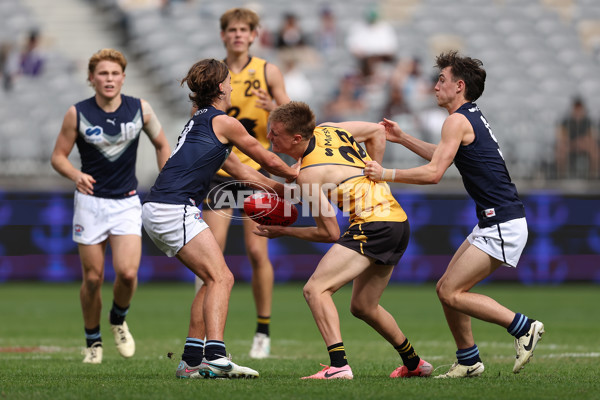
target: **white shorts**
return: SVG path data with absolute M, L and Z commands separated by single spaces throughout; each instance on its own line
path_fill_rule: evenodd
M 526 218 L 519 218 L 481 229 L 477 224 L 467 239 L 470 243 L 491 256 L 501 261 L 505 264 L 512 267 L 516 267 L 527 241 L 528 233 Z
M 189 205 L 177 205 L 149 202 L 143 204 L 142 211 L 142 219 L 144 228 L 156 246 L 168 256 L 172 257 L 176 255 L 184 245 L 201 232 L 209 227 L 201 217 L 201 212 L 197 207 Z
M 117 199 L 110 199 L 97 197 L 84 194 L 76 191 L 74 197 L 73 236 L 74 241 L 80 244 L 91 245 L 100 243 L 106 240 L 109 235 L 136 235 L 141 237 L 142 234 L 141 229 L 142 224 L 141 217 L 141 205 L 139 197 L 136 195 L 125 198 Z

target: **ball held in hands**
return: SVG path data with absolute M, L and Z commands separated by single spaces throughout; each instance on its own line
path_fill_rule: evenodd
M 246 198 L 244 202 L 244 211 L 249 218 L 261 225 L 271 225 L 288 226 L 292 224 L 297 220 L 298 214 L 297 208 L 290 202 L 273 193 L 263 192 L 259 192 L 251 195 Z

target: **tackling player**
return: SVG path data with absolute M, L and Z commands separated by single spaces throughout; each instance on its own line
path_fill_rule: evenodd
M 290 102 L 286 93 L 283 76 L 277 66 L 262 59 L 249 54 L 250 47 L 258 37 L 259 17 L 254 11 L 244 8 L 234 8 L 225 12 L 220 18 L 221 38 L 227 52 L 225 60 L 230 72 L 233 91 L 231 97 L 231 105 L 226 114 L 239 120 L 250 135 L 256 138 L 266 150 L 270 147 L 267 137 L 267 120 L 270 111 L 278 105 Z M 249 354 L 253 358 L 267 358 L 270 354 L 270 324 L 274 276 L 273 267 L 268 256 L 268 240 L 251 233 L 257 224 L 246 217 L 243 224 L 245 247 L 252 269 L 252 287 L 257 317 L 257 324 L 252 346 Z M 250 192 L 247 186 L 238 184 L 227 186 L 231 193 L 226 193 L 226 190 L 211 190 L 203 208 L 203 218 L 210 227 L 222 251 L 225 251 L 228 232 L 234 210 L 231 204 L 223 199 L 238 198 L 237 191 Z M 243 163 L 266 175 L 267 173 L 260 165 L 234 146 L 233 151 Z M 220 170 L 211 182 L 211 189 L 233 180 L 226 171 Z M 196 290 L 200 289 L 202 281 L 196 278 Z
M 386 130 L 387 140 L 401 144 L 430 162 L 422 166 L 406 170 L 382 168 L 376 161 L 368 162 L 364 173 L 374 180 L 420 184 L 437 184 L 453 162 L 461 174 L 466 190 L 475 202 L 478 223 L 456 252 L 436 288 L 449 326 L 457 346 L 456 361 L 448 372 L 435 378 L 455 378 L 479 376 L 485 370 L 474 340 L 471 325 L 471 317 L 500 325 L 514 336 L 516 355 L 513 372 L 518 373 L 525 364 L 530 361 L 537 343 L 544 332 L 543 323 L 514 312 L 487 296 L 469 292 L 475 285 L 489 276 L 501 265 L 516 267 L 527 240 L 528 232 L 524 206 L 511 179 L 497 141 L 488 122 L 475 102 L 483 93 L 486 73 L 480 60 L 459 56 L 455 50 L 436 57 L 439 76 L 435 89 L 438 105 L 448 111 L 449 115 L 442 126 L 441 139 L 438 145 L 427 143 L 408 135 L 400 129 L 397 123 L 387 120 L 383 122 Z

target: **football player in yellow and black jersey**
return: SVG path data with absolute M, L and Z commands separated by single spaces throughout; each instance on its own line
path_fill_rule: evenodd
M 221 37 L 227 53 L 224 61 L 229 68 L 233 90 L 231 94 L 232 107 L 226 113 L 239 120 L 249 133 L 259 141 L 266 150 L 271 146 L 267 138 L 267 125 L 269 112 L 279 105 L 289 102 L 289 98 L 285 90 L 283 75 L 277 66 L 257 57 L 251 56 L 249 52 L 250 47 L 258 35 L 259 17 L 254 11 L 243 8 L 234 8 L 225 12 L 220 19 Z M 243 225 L 246 250 L 252 269 L 252 285 L 257 317 L 257 325 L 250 354 L 251 358 L 264 358 L 270 355 L 270 322 L 274 276 L 273 268 L 268 256 L 268 239 L 251 234 L 257 224 L 248 218 L 243 218 Z M 231 199 L 239 199 L 238 194 L 251 193 L 252 189 L 240 184 L 230 183 L 232 179 L 225 171 L 220 170 L 211 183 L 211 190 L 203 205 L 203 218 L 210 227 L 222 250 L 225 251 L 228 232 L 235 207 L 243 214 L 242 206 L 236 202 L 233 205 Z M 234 147 L 233 152 L 246 164 L 266 175 L 261 166 Z M 197 277 L 195 289 L 200 290 L 202 281 Z
M 409 239 L 409 225 L 406 214 L 391 192 L 387 184 L 373 181 L 362 174 L 367 161 L 382 160 L 385 149 L 385 128 L 380 124 L 359 121 L 338 123 L 326 123 L 315 127 L 315 117 L 308 105 L 300 102 L 291 102 L 275 109 L 270 115 L 270 130 L 268 136 L 274 151 L 286 154 L 297 159 L 302 157 L 300 173 L 297 178 L 303 205 L 308 204 L 317 226 L 303 227 L 259 226 L 255 234 L 271 238 L 285 235 L 318 242 L 335 242 L 320 262 L 304 288 L 304 295 L 328 349 L 331 364 L 315 374 L 302 379 L 352 379 L 353 375 L 347 360 L 341 334 L 338 314 L 331 295 L 349 282 L 353 281 L 351 312 L 374 328 L 398 351 L 403 363 L 390 374 L 391 378 L 431 375 L 432 365 L 419 357 L 391 314 L 381 307 L 379 300 L 388 283 L 394 269 L 407 247 Z M 331 202 L 336 203 L 340 209 L 350 215 L 350 227 L 342 235 Z M 364 143 L 366 150 L 358 143 Z

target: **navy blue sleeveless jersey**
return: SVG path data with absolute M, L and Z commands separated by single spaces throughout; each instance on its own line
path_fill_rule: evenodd
M 207 194 L 210 182 L 214 175 L 219 170 L 231 151 L 231 145 L 222 144 L 213 132 L 212 121 L 214 117 L 225 113 L 212 107 L 199 109 L 189 121 L 180 135 L 175 149 L 160 173 L 144 202 L 153 202 L 171 204 L 184 204 L 200 206 Z
M 140 99 L 121 94 L 122 103 L 115 112 L 106 112 L 98 106 L 94 96 L 75 104 L 77 115 L 77 129 L 78 133 L 76 143 L 81 158 L 82 172 L 90 175 L 97 181 L 94 185 L 94 196 L 109 198 L 121 198 L 134 194 L 138 183 L 135 174 L 135 168 L 139 138 L 143 125 L 143 113 Z
M 492 132 L 489 124 L 475 103 L 465 103 L 455 112 L 466 116 L 473 128 L 476 137 L 473 142 L 465 146 L 460 146 L 455 157 L 454 162 L 462 177 L 465 188 L 476 204 L 476 211 L 480 227 L 486 227 L 525 216 L 524 206 L 520 199 L 516 188 L 511 179 L 497 141 Z

